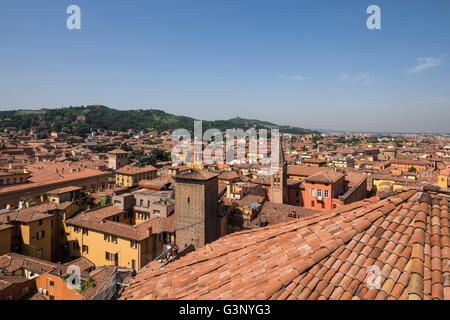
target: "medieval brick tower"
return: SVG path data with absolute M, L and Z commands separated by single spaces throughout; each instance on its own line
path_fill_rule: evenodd
M 187 245 L 193 244 L 195 248 L 199 248 L 219 238 L 219 219 L 218 196 L 218 179 L 216 174 L 195 169 L 190 169 L 175 176 L 175 234 L 177 246 L 182 249 Z
M 288 202 L 287 199 L 287 165 L 284 157 L 281 137 L 279 140 L 278 154 L 272 155 L 278 159 L 278 164 L 272 166 L 271 196 L 271 202 L 280 204 L 284 204 Z

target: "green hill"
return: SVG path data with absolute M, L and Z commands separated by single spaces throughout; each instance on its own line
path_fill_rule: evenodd
M 0 131 L 10 126 L 20 130 L 28 130 L 33 127 L 38 127 L 40 132 L 48 132 L 52 131 L 63 132 L 82 137 L 96 129 L 117 131 L 155 129 L 159 131 L 171 130 L 182 128 L 193 129 L 195 119 L 188 117 L 170 114 L 160 110 L 119 110 L 97 105 L 96 106 L 74 107 L 51 109 L 29 110 L 0 111 Z M 289 126 L 281 126 L 265 121 L 236 118 L 228 120 L 203 121 L 203 129 L 215 128 L 222 130 L 233 128 L 241 128 L 245 130 L 251 128 L 264 129 L 278 128 L 282 133 L 303 134 L 315 133 L 315 131 Z

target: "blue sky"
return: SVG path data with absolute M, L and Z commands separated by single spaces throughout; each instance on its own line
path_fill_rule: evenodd
M 239 116 L 310 128 L 418 132 L 450 132 L 450 2 L 445 0 L 425 1 L 376 1 L 348 0 L 344 1 L 302 0 L 194 0 L 190 1 L 116 0 L 0 0 L 0 109 L 52 107 L 76 105 L 101 104 L 117 108 L 157 108 L 173 113 L 211 120 Z M 80 5 L 82 16 L 82 30 L 66 29 L 66 8 L 73 4 Z M 366 26 L 366 9 L 371 3 L 381 7 L 381 30 L 368 30 Z

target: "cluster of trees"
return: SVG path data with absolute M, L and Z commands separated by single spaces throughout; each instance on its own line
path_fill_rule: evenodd
M 95 106 L 86 106 L 52 109 L 5 111 L 0 111 L 0 118 L 4 120 L 0 124 L 0 130 L 9 127 L 14 127 L 20 130 L 28 130 L 32 127 L 41 127 L 48 131 L 65 132 L 72 135 L 84 137 L 94 130 L 103 130 L 108 132 L 115 131 L 126 131 L 130 129 L 147 132 L 148 128 L 155 129 L 159 132 L 181 128 L 192 130 L 194 126 L 195 119 L 187 117 L 170 114 L 160 110 L 119 110 L 97 105 Z M 287 126 L 278 126 L 268 122 L 236 118 L 237 119 L 214 121 L 203 121 L 203 130 L 214 128 L 221 130 L 233 128 L 241 128 L 245 130 L 252 128 L 259 129 L 263 128 L 267 129 L 278 128 L 280 132 L 298 134 L 312 133 L 313 132 L 305 129 Z
M 170 161 L 171 157 L 170 153 L 162 149 L 157 148 L 153 148 L 150 153 L 146 154 L 144 153 L 144 149 L 138 149 L 132 150 L 129 156 L 130 161 L 131 160 L 135 160 L 137 162 L 136 166 L 140 167 L 144 167 L 148 165 L 154 165 L 158 162 L 165 161 Z

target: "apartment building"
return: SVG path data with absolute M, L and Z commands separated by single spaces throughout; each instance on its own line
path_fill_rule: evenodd
M 171 238 L 164 235 L 173 233 L 173 215 L 167 218 L 156 217 L 134 225 L 110 220 L 112 216 L 116 216 L 118 208 L 114 205 L 98 210 L 111 210 L 115 213 L 111 215 L 93 210 L 84 212 L 66 221 L 66 227 L 69 250 L 71 258 L 82 257 L 86 257 L 97 266 L 116 266 L 131 269 L 138 270 L 162 253 L 163 247 Z
M 30 173 L 23 171 L 12 170 L 9 170 L 5 171 L 0 171 L 0 187 L 3 186 L 7 186 L 20 184 L 28 182 L 28 178 L 30 177 Z
M 72 187 L 78 187 L 87 192 L 93 192 L 106 189 L 110 173 L 86 168 L 76 167 L 70 164 L 58 163 L 37 163 L 26 168 L 32 174 L 29 178 L 29 182 L 15 185 L 5 186 L 0 186 L 0 209 L 4 208 L 8 205 L 17 205 L 21 200 L 30 205 L 33 202 L 39 202 L 42 195 L 50 191 L 61 188 Z
M 432 167 L 432 165 L 430 162 L 421 160 L 403 159 L 394 159 L 396 160 L 391 160 L 391 167 L 398 170 L 402 173 L 407 172 L 413 168 L 418 172 L 425 170 L 428 168 Z
M 138 185 L 141 180 L 150 180 L 156 178 L 157 174 L 157 169 L 151 165 L 143 167 L 134 167 L 130 165 L 123 167 L 118 170 L 116 170 L 115 175 L 116 186 L 134 187 Z
M 65 219 L 69 218 L 79 210 L 79 206 L 71 202 L 65 202 L 58 204 L 54 202 L 50 202 L 15 210 L 9 210 L 7 209 L 0 211 L 0 237 L 1 241 L 0 248 L 0 253 L 14 252 L 44 260 L 51 261 L 59 261 L 64 259 L 65 243 L 65 235 L 66 235 L 64 223 Z

